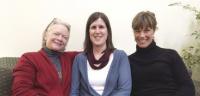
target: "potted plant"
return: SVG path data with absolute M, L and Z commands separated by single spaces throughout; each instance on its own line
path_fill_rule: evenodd
M 197 26 L 193 28 L 195 28 L 194 31 L 191 32 L 190 37 L 189 43 L 184 47 L 183 48 L 181 51 L 181 55 L 186 65 L 189 69 L 189 71 L 190 71 L 196 67 L 198 67 L 200 64 L 200 9 L 199 11 L 196 7 L 189 5 L 191 4 L 183 4 L 180 2 L 176 3 L 178 2 L 170 4 L 168 5 L 171 6 L 180 6 L 187 10 L 188 10 L 194 13 L 196 18 L 197 24 L 194 26 Z

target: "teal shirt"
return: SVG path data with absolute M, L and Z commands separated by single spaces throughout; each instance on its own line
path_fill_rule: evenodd
M 44 49 L 51 61 L 54 65 L 58 73 L 59 78 L 61 79 L 62 77 L 62 70 L 61 72 L 62 68 L 61 70 L 61 65 L 59 57 L 59 55 L 62 53 L 54 51 L 47 48 L 44 48 Z

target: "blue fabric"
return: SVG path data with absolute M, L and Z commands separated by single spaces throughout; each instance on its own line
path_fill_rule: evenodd
M 115 50 L 113 53 L 113 60 L 111 64 L 111 66 L 109 70 L 108 75 L 106 79 L 106 83 L 102 96 L 130 96 L 131 89 L 132 85 L 131 75 L 130 66 L 128 59 L 128 58 L 125 52 L 121 50 Z M 100 96 L 91 86 L 89 83 L 88 79 L 87 68 L 87 58 L 85 54 L 86 53 L 80 53 L 80 54 L 76 56 L 74 61 L 72 75 L 72 81 L 71 92 L 71 96 Z

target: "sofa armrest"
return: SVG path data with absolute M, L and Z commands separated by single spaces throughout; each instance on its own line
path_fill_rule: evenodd
M 0 96 L 11 96 L 11 90 L 12 82 L 11 84 L 12 80 L 12 72 L 13 68 L 17 62 L 17 59 L 19 58 L 15 57 L 2 57 L 4 58 L 0 58 Z
M 195 80 L 192 82 L 194 82 L 196 94 L 195 96 L 200 96 L 200 81 Z

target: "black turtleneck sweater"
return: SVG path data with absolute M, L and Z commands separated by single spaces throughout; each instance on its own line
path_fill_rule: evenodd
M 132 77 L 133 83 L 132 94 L 131 96 L 135 96 L 133 94 L 136 96 L 194 96 L 195 92 L 194 86 L 192 81 L 181 58 L 175 50 L 170 49 L 166 49 L 158 47 L 154 41 L 146 48 L 140 48 L 136 45 L 136 52 L 134 53 L 129 56 L 129 61 L 131 65 Z
M 60 57 L 61 52 L 59 52 L 51 50 L 50 49 L 45 47 L 44 50 L 47 54 L 47 55 L 50 59 L 51 61 L 54 65 L 58 73 L 59 78 L 61 79 L 62 78 L 62 74 L 61 71 L 62 73 L 61 69 L 61 65 L 59 57 Z

